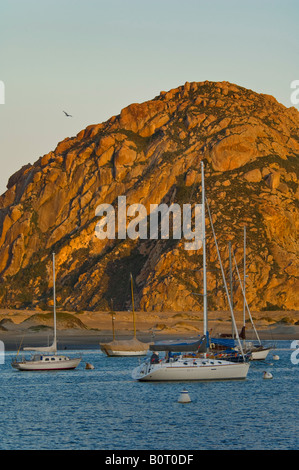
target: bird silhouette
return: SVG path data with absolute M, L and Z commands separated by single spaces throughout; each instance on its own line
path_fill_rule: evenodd
M 68 117 L 72 117 L 73 116 L 67 113 L 68 112 L 63 111 L 66 116 Z

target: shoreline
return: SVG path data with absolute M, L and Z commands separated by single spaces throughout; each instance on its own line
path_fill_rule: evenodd
M 74 313 L 57 311 L 57 340 L 59 349 L 67 349 L 100 348 L 100 343 L 113 341 L 112 328 L 112 316 L 110 312 L 86 312 Z M 1 309 L 0 314 L 0 340 L 4 343 L 5 351 L 13 351 L 26 346 L 46 346 L 52 342 L 53 334 L 53 318 L 50 311 L 46 312 L 30 310 L 17 310 Z M 136 333 L 139 340 L 147 343 L 167 339 L 174 339 L 195 337 L 203 333 L 203 317 L 202 312 L 190 312 L 136 312 Z M 260 339 L 273 341 L 282 340 L 299 340 L 299 311 L 270 311 L 268 312 L 251 312 Z M 222 334 L 231 334 L 232 327 L 228 312 L 224 311 L 209 312 L 209 327 L 210 337 L 216 337 Z M 133 337 L 132 311 L 123 311 L 114 313 L 115 339 L 128 339 Z M 246 322 L 246 340 L 251 341 L 257 340 L 251 323 Z M 239 334 L 243 323 L 243 312 L 234 312 Z
M 114 340 L 110 331 L 85 330 L 75 329 L 57 331 L 57 341 L 59 350 L 74 349 L 100 349 L 100 343 L 105 343 Z M 49 328 L 48 331 L 40 332 L 24 331 L 6 332 L 0 331 L 0 339 L 4 344 L 5 351 L 16 351 L 25 347 L 31 347 L 46 346 L 52 342 L 53 334 L 53 330 Z M 261 341 L 266 341 L 299 340 L 299 326 L 280 325 L 274 328 L 270 328 L 258 331 L 258 334 Z M 153 337 L 150 332 L 142 331 L 137 331 L 137 339 L 143 342 L 149 343 L 166 339 L 190 338 L 198 336 L 199 332 L 181 333 L 167 333 L 159 332 Z M 132 338 L 133 334 L 127 333 L 115 335 L 117 340 L 124 340 Z M 247 332 L 246 340 L 255 342 L 256 338 L 252 329 Z

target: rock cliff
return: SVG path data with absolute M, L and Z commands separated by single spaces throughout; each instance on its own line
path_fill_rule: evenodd
M 99 220 L 95 213 L 96 206 L 103 203 L 116 204 L 118 196 L 127 196 L 127 204 L 141 203 L 149 210 L 150 203 L 201 203 L 200 160 L 204 159 L 206 172 L 206 190 L 225 271 L 228 276 L 228 242 L 231 241 L 242 276 L 243 250 L 243 225 L 247 226 L 247 301 L 254 310 L 279 309 L 295 310 L 298 305 L 298 246 L 297 242 L 298 200 L 299 112 L 294 108 L 286 108 L 269 95 L 263 95 L 227 82 L 211 82 L 189 83 L 159 95 L 151 101 L 130 105 L 104 123 L 89 126 L 73 137 L 60 142 L 54 151 L 23 167 L 9 179 L 6 192 L 0 197 L 0 273 L 1 277 L 0 298 L 3 307 L 49 306 L 52 294 L 51 253 L 56 252 L 57 304 L 68 310 L 98 310 L 113 307 L 120 310 L 130 308 L 130 272 L 134 277 L 135 307 L 144 310 L 198 310 L 202 308 L 202 290 L 202 251 L 186 251 L 182 240 L 119 239 L 99 240 L 95 234 L 95 226 Z M 209 307 L 214 310 L 228 308 L 210 224 L 207 217 L 207 250 Z M 237 309 L 242 307 L 242 295 L 237 276 L 234 271 L 234 301 Z

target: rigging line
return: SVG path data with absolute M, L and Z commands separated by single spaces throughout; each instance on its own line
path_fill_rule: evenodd
M 17 353 L 16 357 L 18 357 L 21 347 L 24 337 L 25 334 L 24 333 L 21 339 L 21 340 Z
M 243 349 L 241 343 L 238 332 L 237 327 L 235 320 L 231 303 L 227 285 L 224 271 L 218 246 L 218 244 L 215 232 L 213 223 L 209 206 L 207 199 L 206 198 L 206 203 L 209 216 L 212 230 L 215 243 L 219 261 L 223 279 L 225 289 L 229 306 L 234 327 L 237 339 L 241 353 L 243 357 L 243 360 L 245 360 Z
M 245 292 L 243 288 L 241 279 L 238 267 L 235 256 L 234 252 L 233 255 L 233 256 L 236 269 L 238 276 L 243 297 L 251 322 L 255 333 L 260 345 L 262 344 L 256 329 L 251 315 L 245 294 Z
M 132 304 L 133 322 L 134 334 L 134 338 L 136 338 L 136 320 L 135 315 L 134 298 L 133 282 L 133 278 L 132 273 L 130 273 L 131 289 L 131 298 Z

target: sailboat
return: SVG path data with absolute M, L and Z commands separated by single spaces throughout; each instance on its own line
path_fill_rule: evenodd
M 11 364 L 13 368 L 22 371 L 42 371 L 65 370 L 75 369 L 79 364 L 82 358 L 71 358 L 65 355 L 57 355 L 57 342 L 56 309 L 55 275 L 55 255 L 53 252 L 53 296 L 54 304 L 53 308 L 54 320 L 54 336 L 52 345 L 45 347 L 26 347 L 22 350 L 35 351 L 29 359 L 23 358 L 19 359 L 19 350 L 16 357 L 13 359 Z
M 170 381 L 191 380 L 195 381 L 245 379 L 249 369 L 249 363 L 242 352 L 242 362 L 234 362 L 229 360 L 213 359 L 207 356 L 207 352 L 209 345 L 207 298 L 206 252 L 205 219 L 205 204 L 204 165 L 201 161 L 202 195 L 202 220 L 203 242 L 203 280 L 204 324 L 204 333 L 202 339 L 202 343 L 206 342 L 205 352 L 200 354 L 184 354 L 180 353 L 180 344 L 176 346 L 179 354 L 167 354 L 161 361 L 156 352 L 151 357 L 135 368 L 132 372 L 132 378 L 139 381 Z M 216 244 L 217 252 L 219 253 L 217 242 Z M 230 308 L 232 313 L 230 301 L 229 302 Z M 242 347 L 240 342 L 241 350 L 242 351 Z M 226 291 L 227 287 L 225 283 Z
M 247 352 L 251 353 L 251 360 L 265 360 L 269 353 L 272 348 L 271 346 L 267 347 L 262 344 L 252 318 L 246 298 L 246 263 L 246 226 L 244 226 L 244 273 L 243 288 L 235 256 L 234 256 L 234 261 L 240 284 L 243 296 L 243 325 L 241 334 L 244 341 L 244 348 Z M 258 344 L 254 344 L 250 342 L 245 342 L 246 338 L 245 327 L 245 317 L 246 309 L 247 309 L 251 323 L 255 333 L 257 340 Z
M 243 297 L 243 325 L 239 335 L 243 342 L 243 351 L 250 356 L 250 360 L 265 360 L 273 346 L 267 347 L 262 344 L 252 318 L 246 298 L 246 248 L 246 226 L 244 226 L 244 271 L 243 286 L 234 253 L 233 256 L 234 262 Z M 212 338 L 211 341 L 217 351 L 215 351 L 215 355 L 223 354 L 223 348 L 226 353 L 230 351 L 239 351 L 239 347 L 235 343 L 233 331 L 231 337 L 232 338 Z M 257 344 L 250 342 L 246 342 L 246 310 L 248 311 L 249 317 L 257 340 Z M 231 302 L 233 306 L 232 293 L 232 273 L 231 250 L 231 246 L 229 246 L 231 289 Z
M 132 273 L 130 274 L 131 286 L 132 306 L 133 322 L 133 326 L 134 334 L 132 339 L 126 340 L 116 340 L 114 330 L 114 316 L 112 313 L 112 321 L 113 341 L 106 343 L 100 343 L 101 350 L 108 356 L 143 356 L 147 354 L 149 347 L 149 343 L 145 343 L 138 340 L 136 336 L 136 318 L 134 304 L 133 281 Z

